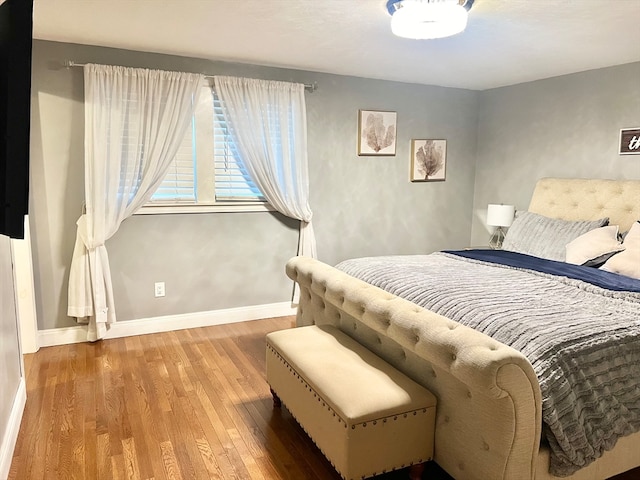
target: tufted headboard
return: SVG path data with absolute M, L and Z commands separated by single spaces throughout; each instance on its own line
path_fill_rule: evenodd
M 529 207 L 529 211 L 554 218 L 561 218 L 567 220 L 594 220 L 608 216 L 610 225 L 620 225 L 620 232 L 628 231 L 633 223 L 640 219 L 640 180 L 573 179 L 553 178 L 542 178 L 537 183 Z

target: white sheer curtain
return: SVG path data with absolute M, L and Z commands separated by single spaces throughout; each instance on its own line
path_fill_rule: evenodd
M 165 176 L 192 119 L 194 106 L 202 83 L 203 75 L 89 64 L 84 67 L 85 105 L 85 199 L 86 211 L 77 222 L 77 236 L 70 271 L 68 297 L 68 315 L 77 318 L 78 322 L 88 324 L 87 340 L 92 341 L 104 337 L 108 324 L 116 320 L 108 256 L 105 243 L 118 229 L 122 221 L 147 202 Z
M 223 107 L 226 122 L 229 126 L 242 161 L 252 179 L 272 206 L 282 214 L 301 221 L 298 249 L 298 255 L 316 257 L 316 243 L 311 221 L 312 213 L 309 203 L 306 109 L 303 84 L 231 77 L 214 76 L 214 87 Z

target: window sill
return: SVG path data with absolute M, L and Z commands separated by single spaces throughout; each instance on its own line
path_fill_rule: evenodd
M 148 204 L 136 211 L 134 215 L 176 214 L 222 213 L 251 212 L 258 212 L 277 211 L 272 206 L 266 203 L 222 203 L 212 204 Z

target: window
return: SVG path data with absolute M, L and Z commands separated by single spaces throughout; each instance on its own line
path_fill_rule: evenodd
M 217 201 L 234 201 L 265 202 L 264 198 L 258 187 L 254 184 L 240 158 L 224 116 L 218 96 L 213 92 L 214 151 L 215 183 L 215 196 Z
M 241 161 L 225 120 L 219 100 L 209 86 L 205 86 L 199 97 L 191 124 L 176 156 L 165 178 L 148 203 L 138 212 L 139 214 L 222 211 L 254 211 L 271 210 L 257 186 L 253 183 Z
M 167 173 L 162 183 L 152 197 L 152 201 L 159 202 L 187 202 L 192 203 L 197 201 L 197 193 L 196 189 L 197 179 L 196 171 L 197 163 L 196 151 L 194 147 L 196 146 L 196 127 L 195 118 L 193 118 L 190 126 L 172 164 Z

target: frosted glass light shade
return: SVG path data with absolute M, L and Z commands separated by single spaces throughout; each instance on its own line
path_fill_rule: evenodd
M 403 0 L 400 7 L 393 14 L 391 21 L 391 30 L 397 36 L 414 39 L 433 39 L 447 37 L 461 32 L 466 28 L 468 13 L 456 0 Z
M 511 226 L 514 218 L 515 210 L 515 206 L 511 205 L 507 205 L 489 204 L 487 214 L 487 226 L 507 227 Z

